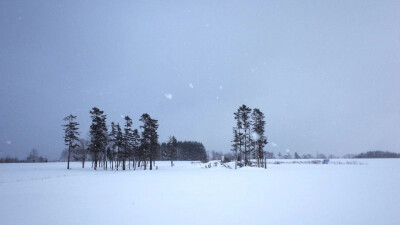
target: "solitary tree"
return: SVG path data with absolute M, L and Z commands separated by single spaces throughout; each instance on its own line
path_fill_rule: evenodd
M 176 156 L 178 143 L 176 138 L 174 136 L 171 136 L 170 135 L 169 140 L 167 144 L 167 149 L 169 157 L 169 158 L 171 161 L 171 168 L 174 164 L 173 165 L 173 160 L 175 160 Z
M 67 124 L 63 125 L 65 133 L 64 139 L 65 143 L 68 147 L 67 167 L 67 169 L 70 169 L 69 163 L 70 164 L 71 151 L 76 145 L 79 140 L 78 135 L 80 134 L 78 131 L 78 127 L 79 123 L 75 122 L 76 116 L 72 115 L 70 115 L 64 118 L 64 121 L 68 122 Z
M 78 143 L 75 147 L 73 153 L 73 157 L 74 159 L 82 162 L 82 168 L 84 168 L 86 159 L 87 158 L 89 142 L 85 139 L 80 138 Z
M 27 162 L 39 162 L 39 155 L 38 150 L 34 149 L 32 149 L 30 153 L 26 159 Z

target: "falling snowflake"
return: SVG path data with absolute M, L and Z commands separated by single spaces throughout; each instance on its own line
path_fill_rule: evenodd
M 256 132 L 254 132 L 250 135 L 252 135 L 253 140 L 259 140 L 260 139 L 260 135 Z
M 189 87 L 193 89 L 194 87 L 192 83 L 189 83 Z
M 172 100 L 173 96 L 171 93 L 166 93 L 165 96 L 167 99 Z
M 6 141 L 5 143 L 9 145 L 13 144 L 12 143 L 11 141 Z

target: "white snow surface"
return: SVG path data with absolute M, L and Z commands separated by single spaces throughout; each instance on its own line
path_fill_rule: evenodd
M 0 164 L 0 225 L 23 225 L 88 224 L 105 225 L 114 224 L 123 225 L 127 224 L 148 225 L 224 224 L 268 224 L 293 225 L 298 224 L 311 225 L 315 224 L 350 225 L 360 224 L 367 225 L 383 224 L 388 225 L 400 225 L 400 159 L 368 159 L 370 160 L 356 160 L 364 165 L 310 164 L 268 164 L 268 169 L 253 168 L 229 169 L 221 167 L 202 168 L 205 164 L 186 162 L 175 162 L 175 166 L 171 168 L 169 162 L 157 162 L 158 170 L 105 171 L 101 169 L 95 171 L 90 168 L 90 162 L 85 165 L 89 168 L 81 169 L 81 163 L 72 163 L 72 170 L 66 170 L 66 163 L 8 164 Z M 330 162 L 345 162 L 354 160 L 341 159 Z M 274 160 L 278 161 L 291 162 L 296 160 Z

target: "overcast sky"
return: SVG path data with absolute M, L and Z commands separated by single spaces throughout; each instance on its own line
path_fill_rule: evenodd
M 180 140 L 194 140 L 203 142 L 207 150 L 229 151 L 232 137 L 233 113 L 241 104 L 260 109 L 266 116 L 266 132 L 269 142 L 267 150 L 276 152 L 321 153 L 345 154 L 379 149 L 400 152 L 400 1 L 187 1 L 5 1 L 0 1 L 0 157 L 11 156 L 25 157 L 33 147 L 38 149 L 40 153 L 52 159 L 58 158 L 64 146 L 62 125 L 64 116 L 72 113 L 78 116 L 82 137 L 86 137 L 91 122 L 89 110 L 95 106 L 106 112 L 108 121 L 123 122 L 122 116 L 127 115 L 133 118 L 136 129 L 140 124 L 138 120 L 142 113 L 148 113 L 159 122 L 160 142 L 166 141 L 169 135 L 174 135 Z

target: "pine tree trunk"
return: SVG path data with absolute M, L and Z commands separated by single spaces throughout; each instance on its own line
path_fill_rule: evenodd
M 236 148 L 235 155 L 235 171 L 237 168 L 237 155 L 238 157 L 237 151 L 237 147 L 234 148 Z
M 67 169 L 70 169 L 70 165 L 69 167 L 70 161 L 70 151 L 71 145 L 69 145 L 68 152 L 68 158 L 67 165 Z
M 151 157 L 150 160 L 150 168 L 148 169 L 152 170 L 152 166 L 153 162 Z
M 266 170 L 267 168 L 267 158 L 265 156 L 265 166 L 264 164 Z

